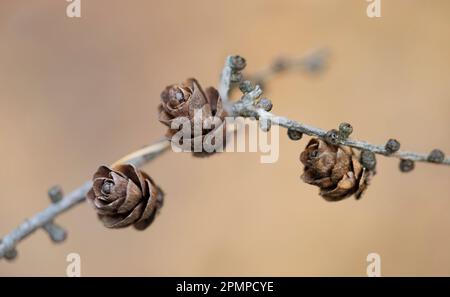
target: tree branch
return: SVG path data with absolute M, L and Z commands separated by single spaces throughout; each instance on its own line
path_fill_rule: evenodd
M 239 105 L 235 105 L 234 111 L 235 115 L 246 117 L 252 116 L 261 120 L 265 119 L 269 121 L 273 124 L 278 125 L 285 128 L 290 129 L 312 136 L 318 137 L 324 139 L 327 133 L 327 131 L 292 120 L 282 116 L 278 116 L 264 110 L 253 105 Z M 413 161 L 433 163 L 434 162 L 429 161 L 429 155 L 427 154 L 404 151 L 399 151 L 395 153 L 389 154 L 384 145 L 377 145 L 362 141 L 348 138 L 343 140 L 339 140 L 339 144 L 352 147 L 360 150 L 364 150 L 389 157 L 393 157 Z M 443 161 L 438 164 L 450 165 L 450 158 L 446 157 Z
M 278 125 L 292 131 L 326 139 L 328 132 L 322 129 L 307 125 L 269 112 L 272 105 L 269 99 L 261 99 L 262 91 L 259 85 L 253 87 L 251 81 L 243 81 L 241 71 L 247 66 L 244 58 L 237 56 L 229 56 L 226 60 L 218 89 L 226 109 L 231 116 L 251 117 L 257 119 L 262 123 L 264 122 Z M 16 248 L 17 244 L 37 230 L 41 228 L 47 232 L 53 241 L 59 242 L 65 239 L 67 233 L 52 221 L 59 215 L 85 200 L 85 195 L 92 186 L 92 182 L 88 181 L 64 197 L 60 188 L 53 188 L 48 192 L 53 203 L 45 209 L 26 220 L 4 237 L 0 242 L 0 258 L 13 259 L 17 254 Z M 258 72 L 249 78 L 253 80 L 263 83 L 276 74 L 286 70 L 295 69 L 301 69 L 310 72 L 316 72 L 323 69 L 328 52 L 324 50 L 320 50 L 301 58 L 278 60 L 269 67 Z M 398 151 L 390 154 L 384 145 L 376 145 L 363 141 L 346 138 L 337 138 L 338 144 L 387 156 L 399 158 L 403 160 L 438 163 L 450 166 L 450 158 L 442 158 L 437 162 L 430 159 L 430 155 L 404 151 Z M 125 156 L 113 164 L 126 163 L 141 167 L 166 151 L 170 148 L 170 142 L 164 138 L 153 144 Z M 244 94 L 241 99 L 235 102 L 230 102 L 229 93 L 237 84 Z
M 262 88 L 271 78 L 288 71 L 299 70 L 305 73 L 314 74 L 320 73 L 326 66 L 330 54 L 328 48 L 319 48 L 299 57 L 279 57 L 269 66 L 261 69 L 247 77 L 243 77 L 247 80 L 255 82 Z M 243 80 L 242 70 L 246 67 L 246 60 L 240 56 L 233 56 L 229 55 L 226 59 L 220 78 L 218 90 L 224 105 L 231 109 L 231 104 L 229 101 L 229 92 Z
M 276 76 L 288 71 L 293 71 L 298 70 L 310 74 L 317 74 L 322 72 L 326 67 L 330 53 L 327 48 L 319 48 L 299 57 L 285 57 L 281 56 L 277 58 L 267 67 L 263 68 L 247 77 L 244 75 L 245 79 L 252 81 L 264 88 L 265 84 Z
M 42 228 L 48 232 L 51 236 L 56 234 L 54 230 L 54 224 L 49 225 L 50 222 L 59 215 L 80 203 L 84 201 L 86 194 L 92 186 L 92 182 L 88 181 L 81 186 L 54 203 L 42 211 L 27 219 L 3 238 L 0 245 L 0 258 L 4 257 L 7 259 L 11 259 L 15 257 L 17 253 L 15 249 L 16 245 L 22 240 L 30 235 L 35 231 Z M 170 142 L 164 138 L 155 143 L 137 151 L 125 156 L 113 164 L 124 163 L 134 164 L 137 167 L 141 167 L 166 151 L 170 148 Z M 61 232 L 60 230 L 56 232 Z
M 262 92 L 261 87 L 257 85 L 253 87 L 251 81 L 241 81 L 240 88 L 244 94 L 240 100 L 232 104 L 228 111 L 234 116 L 251 117 L 257 119 L 261 122 L 266 121 L 285 128 L 312 136 L 318 137 L 326 140 L 328 131 L 280 116 L 274 114 L 262 108 L 259 103 Z M 450 158 L 447 157 L 438 162 L 431 160 L 429 154 L 418 153 L 406 151 L 398 151 L 392 154 L 386 149 L 386 145 L 377 145 L 362 141 L 349 138 L 339 138 L 336 144 L 352 147 L 361 150 L 369 151 L 375 154 L 398 158 L 404 160 L 450 165 Z M 265 79 L 280 71 L 293 68 L 295 66 L 307 64 L 308 59 L 316 60 L 315 64 L 319 64 L 318 60 L 324 59 L 326 52 L 309 54 L 308 58 L 296 59 L 283 59 L 283 66 L 272 66 L 250 77 L 258 79 Z M 233 64 L 234 59 L 228 57 L 225 63 L 224 69 L 231 69 L 235 73 L 239 73 L 243 69 L 236 69 Z M 226 80 L 227 76 L 222 76 L 221 85 L 228 86 L 222 88 L 229 90 L 230 83 Z M 272 106 L 270 102 L 270 110 Z M 265 98 L 266 101 L 270 101 Z

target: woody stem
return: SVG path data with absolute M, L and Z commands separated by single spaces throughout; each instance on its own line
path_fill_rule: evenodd
M 324 140 L 327 133 L 327 131 L 296 121 L 289 119 L 285 117 L 276 115 L 254 106 L 252 102 L 243 103 L 242 101 L 238 101 L 233 106 L 233 112 L 235 116 L 252 117 L 262 120 L 267 120 L 274 124 L 285 128 L 290 129 L 312 136 L 318 137 Z M 434 163 L 429 161 L 428 154 L 418 153 L 407 151 L 399 151 L 392 154 L 389 154 L 384 145 L 379 145 L 373 144 L 363 141 L 348 138 L 346 139 L 340 139 L 339 144 L 362 150 L 370 151 L 376 154 L 412 161 Z M 450 165 L 450 158 L 446 157 L 443 161 L 437 164 Z
M 232 79 L 236 80 L 241 69 L 233 68 L 231 56 L 226 61 L 219 87 L 219 92 L 224 101 L 224 105 L 228 112 L 234 116 L 251 117 L 269 121 L 274 124 L 312 136 L 325 138 L 327 131 L 280 116 L 271 113 L 255 106 L 262 92 L 259 86 L 255 87 L 253 91 L 245 94 L 240 101 L 231 103 L 228 98 L 231 87 L 235 86 L 236 82 L 232 83 Z M 18 243 L 38 229 L 51 230 L 50 225 L 57 216 L 85 200 L 85 196 L 91 187 L 93 182 L 89 181 L 54 203 L 42 211 L 27 219 L 3 238 L 0 243 L 0 258 L 12 259 L 16 253 L 15 247 Z M 282 67 L 270 67 L 256 74 L 253 78 L 262 81 L 266 80 L 276 73 L 299 66 L 309 72 L 316 71 L 318 66 L 323 65 L 324 55 L 316 55 L 312 54 L 307 58 L 284 60 Z M 422 162 L 430 162 L 428 155 L 413 152 L 399 151 L 390 155 L 383 145 L 376 145 L 348 138 L 339 140 L 339 144 L 391 157 Z M 170 148 L 170 142 L 164 138 L 153 144 L 136 151 L 125 156 L 113 164 L 126 163 L 141 167 L 166 151 Z M 450 158 L 446 157 L 440 164 L 450 165 Z
M 92 185 L 92 181 L 88 181 L 78 188 L 63 197 L 63 199 L 53 203 L 42 211 L 27 219 L 9 233 L 2 238 L 0 245 L 0 258 L 16 255 L 15 248 L 18 243 L 39 229 L 44 227 L 56 217 L 66 211 L 85 200 L 85 197 Z M 131 164 L 137 167 L 141 167 L 168 150 L 170 147 L 170 142 L 164 138 L 151 145 L 127 155 L 113 164 L 126 163 Z

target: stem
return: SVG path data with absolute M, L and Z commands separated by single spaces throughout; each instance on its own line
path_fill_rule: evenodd
M 227 105 L 229 101 L 229 94 L 231 87 L 231 76 L 233 71 L 232 66 L 231 56 L 228 56 L 227 58 L 221 74 L 220 79 L 218 91 L 224 105 Z
M 234 116 L 252 117 L 262 120 L 264 119 L 269 121 L 273 124 L 289 129 L 292 129 L 302 133 L 324 139 L 327 131 L 299 122 L 289 119 L 285 117 L 276 115 L 256 107 L 253 103 L 259 98 L 258 92 L 251 92 L 244 95 L 242 99 L 233 105 L 233 112 Z M 391 154 L 388 153 L 384 145 L 377 145 L 362 141 L 348 138 L 344 140 L 340 140 L 339 144 L 352 147 L 357 149 L 370 151 L 376 154 L 403 159 L 421 162 L 424 162 L 436 164 L 428 160 L 428 155 L 424 154 L 406 151 L 401 151 Z M 440 164 L 446 165 L 450 165 L 450 158 L 446 157 Z
M 261 87 L 257 86 L 251 91 L 245 94 L 241 100 L 233 103 L 229 102 L 229 93 L 231 88 L 237 84 L 236 76 L 244 68 L 237 68 L 233 63 L 232 56 L 228 56 L 221 77 L 219 88 L 219 92 L 225 107 L 230 115 L 256 118 L 260 120 L 267 120 L 274 124 L 312 136 L 324 138 L 327 131 L 292 120 L 285 117 L 273 114 L 255 106 L 262 93 Z M 50 234 L 56 230 L 63 230 L 53 223 L 54 218 L 85 200 L 85 196 L 92 186 L 92 181 L 88 181 L 81 186 L 54 203 L 42 211 L 27 219 L 3 238 L 0 243 L 0 258 L 5 257 L 11 260 L 16 253 L 15 248 L 18 243 L 38 229 L 42 228 Z M 270 67 L 262 70 L 250 78 L 263 82 L 277 73 L 298 67 L 309 72 L 314 72 L 322 69 L 327 53 L 326 51 L 317 51 L 305 57 L 293 59 L 284 59 L 282 63 L 278 62 Z M 146 164 L 169 149 L 171 143 L 164 138 L 153 144 L 131 153 L 116 161 L 113 165 L 124 163 L 132 164 L 139 168 Z M 340 140 L 339 144 L 373 152 L 377 154 L 409 160 L 423 162 L 428 162 L 428 155 L 404 151 L 399 151 L 393 154 L 389 154 L 383 145 L 376 145 L 348 138 L 344 140 Z M 450 165 L 450 158 L 448 157 L 438 164 Z M 53 236 L 55 241 L 62 240 L 64 233 L 59 232 L 60 236 Z M 233 76 L 235 81 L 232 82 Z
M 163 138 L 155 143 L 133 152 L 123 157 L 115 162 L 111 166 L 125 163 L 132 164 L 137 167 L 141 167 L 149 162 L 170 148 L 170 142 L 167 138 Z
M 56 217 L 66 211 L 85 200 L 85 196 L 92 186 L 92 181 L 88 181 L 81 186 L 65 196 L 64 198 L 59 201 L 52 204 L 42 211 L 27 219 L 5 236 L 3 238 L 0 244 L 0 258 L 4 257 L 8 252 L 14 250 L 17 244 L 22 240 L 30 235 L 35 231 L 46 226 L 47 223 L 52 221 Z M 127 163 L 135 165 L 137 167 L 141 167 L 166 151 L 170 148 L 170 142 L 166 139 L 162 139 L 157 142 L 125 156 L 113 164 L 114 165 L 121 163 Z
M 311 74 L 316 73 L 320 73 L 325 67 L 330 54 L 329 50 L 326 48 L 319 48 L 312 51 L 302 56 L 298 57 L 280 57 L 274 61 L 271 65 L 261 69 L 260 70 L 245 78 L 258 84 L 262 86 L 276 76 L 285 72 L 295 70 L 299 70 Z

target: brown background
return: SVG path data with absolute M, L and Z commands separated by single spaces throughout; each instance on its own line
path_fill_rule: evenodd
M 82 1 L 82 19 L 70 19 L 65 16 L 66 1 L 44 0 L 34 1 L 0 1 L 0 181 L 0 234 L 5 234 L 25 218 L 49 205 L 46 190 L 57 182 L 68 192 L 89 178 L 98 165 L 111 162 L 129 151 L 159 138 L 164 131 L 155 114 L 160 92 L 165 85 L 194 75 L 205 85 L 215 85 L 225 57 L 232 52 L 247 57 L 250 72 L 265 66 L 278 54 L 300 55 L 316 47 L 327 46 L 333 51 L 330 67 L 320 78 L 291 72 L 271 82 L 266 93 L 275 103 L 274 112 L 325 128 L 332 128 L 342 121 L 350 121 L 355 127 L 354 137 L 382 144 L 390 137 L 398 137 L 405 149 L 427 152 L 436 146 L 450 153 L 450 2 L 446 0 L 420 1 L 404 0 L 382 1 L 382 19 L 369 19 L 365 13 L 367 2 L 362 0 L 248 1 L 126 1 L 110 0 Z M 43 231 L 39 231 L 19 246 L 20 257 L 13 263 L 0 262 L 0 276 L 44 275 L 65 276 L 66 254 L 73 252 L 81 254 L 83 275 L 146 275 L 365 275 L 367 254 L 374 251 L 382 255 L 382 275 L 450 275 L 450 200 L 448 167 L 419 164 L 413 173 L 399 173 L 397 160 L 379 157 L 379 174 L 361 202 L 350 199 L 335 204 L 326 202 L 317 195 L 317 188 L 300 182 L 301 167 L 297 157 L 307 141 L 293 142 L 282 136 L 280 158 L 276 164 L 260 164 L 258 153 L 224 154 L 201 160 L 184 155 L 168 154 L 145 167 L 167 193 L 165 207 L 153 226 L 144 232 L 104 229 L 88 205 L 81 205 L 56 220 L 70 231 L 68 241 L 54 246 Z

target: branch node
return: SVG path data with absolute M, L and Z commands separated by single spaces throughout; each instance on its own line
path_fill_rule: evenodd
M 243 70 L 246 66 L 246 59 L 238 55 L 233 55 L 235 56 L 230 56 L 228 62 L 229 60 L 229 65 L 233 71 L 234 73 L 239 72 Z
M 445 158 L 445 155 L 441 150 L 437 149 L 433 149 L 428 156 L 428 161 L 434 163 L 441 163 L 443 162 Z
M 395 139 L 389 139 L 385 146 L 385 147 L 387 154 L 391 154 L 397 152 L 400 148 L 400 143 Z
M 254 90 L 254 86 L 252 82 L 248 80 L 244 80 L 244 81 L 240 83 L 239 88 L 242 93 L 248 93 Z
M 291 140 L 296 141 L 300 140 L 302 138 L 303 134 L 300 132 L 292 128 L 288 128 L 287 131 L 288 136 Z
M 347 139 L 353 131 L 353 129 L 352 125 L 346 122 L 344 122 L 339 125 L 339 137 L 343 140 Z
M 16 258 L 18 254 L 17 250 L 14 247 L 4 252 L 3 256 L 7 261 L 11 261 L 15 259 Z M 0 243 L 1 245 L 2 241 L 0 238 Z
M 272 101 L 270 99 L 266 98 L 262 98 L 256 103 L 256 107 L 261 108 L 266 111 L 268 112 L 272 110 L 273 106 Z
M 406 173 L 412 171 L 414 169 L 415 165 L 414 161 L 406 159 L 401 159 L 399 165 L 399 167 L 400 171 Z
M 48 190 L 48 195 L 52 202 L 52 203 L 56 203 L 62 200 L 64 195 L 63 194 L 62 188 L 58 185 L 56 185 L 52 187 Z
M 332 145 L 338 145 L 340 140 L 340 135 L 338 130 L 334 129 L 330 130 L 326 133 L 325 138 L 324 140 L 328 143 Z
M 56 224 L 52 222 L 50 222 L 43 225 L 43 229 L 47 232 L 51 240 L 56 243 L 63 242 L 67 237 L 67 233 L 63 228 Z
M 264 132 L 269 132 L 271 128 L 271 121 L 269 119 L 265 118 L 261 118 L 259 121 L 259 125 L 261 130 Z
M 370 151 L 366 150 L 364 150 L 361 152 L 360 161 L 363 166 L 364 167 L 369 170 L 374 170 L 376 166 L 376 158 L 374 153 Z

